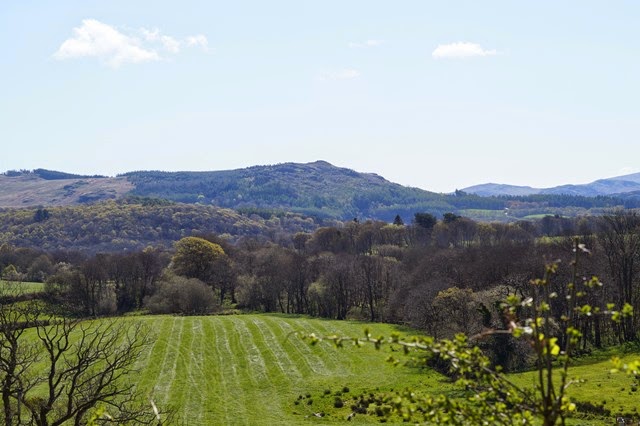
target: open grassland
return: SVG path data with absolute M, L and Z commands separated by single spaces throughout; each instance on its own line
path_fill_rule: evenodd
M 44 283 L 32 282 L 6 281 L 0 280 L 0 295 L 12 295 L 27 294 L 36 293 L 44 291 Z
M 348 386 L 350 394 L 366 391 L 401 389 L 407 386 L 439 390 L 443 385 L 441 376 L 431 372 L 419 374 L 409 368 L 395 367 L 385 362 L 387 348 L 380 352 L 371 347 L 337 349 L 330 344 L 311 345 L 295 336 L 288 336 L 294 331 L 324 335 L 335 334 L 361 336 L 366 325 L 362 323 L 266 315 L 242 315 L 236 316 L 184 317 L 145 317 L 126 320 L 146 322 L 154 331 L 156 337 L 139 359 L 137 385 L 141 391 L 150 396 L 161 408 L 176 407 L 178 411 L 178 424 L 197 425 L 293 425 L 317 423 L 322 424 L 345 420 L 340 412 L 320 418 L 313 415 L 332 406 L 334 396 L 324 394 L 325 390 L 338 391 Z M 393 326 L 378 324 L 370 326 L 371 333 L 388 335 L 397 329 Z M 356 419 L 357 423 L 377 424 L 376 419 L 361 417 Z
M 394 366 L 384 361 L 390 354 L 402 360 L 401 351 L 387 346 L 378 351 L 371 345 L 337 349 L 328 341 L 313 346 L 291 333 L 297 331 L 303 334 L 361 336 L 367 327 L 374 336 L 406 331 L 391 325 L 317 319 L 279 315 L 254 314 L 244 315 L 190 317 L 158 316 L 128 317 L 121 320 L 132 324 L 138 321 L 148 325 L 153 337 L 137 361 L 137 372 L 132 378 L 141 393 L 152 400 L 163 410 L 174 409 L 176 415 L 172 424 L 183 425 L 282 425 L 345 424 L 352 398 L 363 393 L 401 390 L 407 387 L 426 393 L 463 396 L 446 378 L 428 369 Z M 577 360 L 571 371 L 571 379 L 584 380 L 571 385 L 568 395 L 577 401 L 603 406 L 612 413 L 608 416 L 585 414 L 570 420 L 569 425 L 592 425 L 613 424 L 616 415 L 635 416 L 640 393 L 637 382 L 623 373 L 611 373 L 611 356 L 618 356 L 627 361 L 640 357 L 639 348 L 627 348 L 626 352 L 620 349 Z M 522 386 L 533 386 L 534 372 L 511 375 L 510 379 Z M 349 423 L 379 425 L 379 420 L 373 416 L 358 415 Z M 333 406 L 338 395 L 346 404 L 338 410 Z M 324 413 L 324 417 L 316 417 L 315 413 Z
M 140 390 L 152 397 L 161 407 L 177 407 L 179 422 L 190 425 L 231 424 L 236 425 L 292 425 L 342 423 L 351 411 L 349 404 L 338 410 L 333 408 L 334 396 L 346 387 L 349 392 L 341 396 L 345 401 L 363 392 L 398 390 L 408 387 L 432 393 L 457 392 L 446 378 L 430 370 L 391 365 L 384 361 L 392 349 L 387 347 L 377 352 L 372 346 L 336 348 L 327 341 L 314 346 L 289 333 L 296 331 L 326 335 L 361 336 L 365 327 L 369 327 L 372 334 L 388 336 L 399 329 L 390 325 L 272 315 L 241 315 L 235 316 L 183 317 L 144 317 L 136 319 L 148 323 L 157 337 L 139 359 L 140 374 L 138 384 Z M 611 374 L 611 356 L 619 355 L 628 360 L 638 357 L 638 351 L 632 350 L 627 353 L 613 352 L 579 360 L 571 370 L 572 378 L 584 381 L 571 385 L 569 395 L 578 401 L 601 405 L 610 410 L 613 416 L 623 413 L 629 416 L 634 415 L 640 394 L 633 379 L 623 373 Z M 569 424 L 592 425 L 607 424 L 611 417 L 583 416 Z M 513 374 L 513 379 L 523 386 L 533 385 L 533 373 Z M 358 424 L 380 424 L 375 417 L 357 416 L 351 422 Z M 319 411 L 329 414 L 322 418 L 314 417 Z M 402 358 L 397 351 L 393 356 Z

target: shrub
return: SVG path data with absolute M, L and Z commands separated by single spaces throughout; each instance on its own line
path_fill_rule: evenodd
M 153 295 L 145 300 L 144 306 L 153 314 L 157 314 L 178 313 L 188 315 L 194 315 L 211 313 L 219 310 L 219 305 L 212 289 L 198 279 L 190 279 L 183 277 L 172 275 L 165 275 L 162 280 L 158 283 L 158 287 Z

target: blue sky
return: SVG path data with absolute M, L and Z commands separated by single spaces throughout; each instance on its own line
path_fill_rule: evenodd
M 325 160 L 337 165 L 379 174 L 398 183 L 444 192 L 489 181 L 542 187 L 586 181 L 640 171 L 640 3 L 635 1 L 590 2 L 440 1 L 201 1 L 55 1 L 15 0 L 0 3 L 0 170 L 46 168 L 71 172 L 109 175 L 134 170 L 221 170 L 263 164 Z

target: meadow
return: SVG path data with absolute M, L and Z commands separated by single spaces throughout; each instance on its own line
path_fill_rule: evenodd
M 177 413 L 176 423 L 190 425 L 232 424 L 237 425 L 289 425 L 342 422 L 351 411 L 329 414 L 336 392 L 351 394 L 367 391 L 398 389 L 406 387 L 441 388 L 442 377 L 432 372 L 416 374 L 415 370 L 393 366 L 385 361 L 389 347 L 377 352 L 372 346 L 338 349 L 326 342 L 313 346 L 290 332 L 298 331 L 306 334 L 361 336 L 367 326 L 373 335 L 389 335 L 398 329 L 394 326 L 381 324 L 367 325 L 359 322 L 326 320 L 262 314 L 254 315 L 187 317 L 170 316 L 130 318 L 126 321 L 141 321 L 147 323 L 155 335 L 153 342 L 140 357 L 137 366 L 141 375 L 136 378 L 138 389 L 153 399 L 161 409 L 175 408 Z M 355 422 L 366 424 L 378 423 L 374 419 L 361 416 Z
M 384 360 L 394 349 L 387 347 L 378 352 L 372 346 L 336 348 L 328 341 L 313 346 L 291 333 L 297 330 L 303 334 L 361 336 L 367 326 L 374 336 L 406 331 L 391 325 L 344 321 L 337 321 L 278 315 L 253 314 L 244 315 L 192 317 L 156 316 L 128 318 L 124 321 L 142 321 L 150 327 L 155 338 L 140 356 L 137 365 L 140 374 L 135 379 L 139 390 L 154 401 L 162 409 L 174 409 L 176 416 L 173 423 L 187 425 L 231 424 L 236 425 L 291 425 L 344 423 L 351 411 L 348 400 L 364 392 L 400 390 L 409 387 L 429 393 L 457 392 L 445 377 L 426 369 L 392 365 Z M 587 380 L 571 386 L 570 395 L 577 400 L 604 405 L 614 414 L 635 414 L 637 395 L 633 379 L 621 373 L 611 374 L 610 352 L 580 360 L 572 370 L 572 377 Z M 569 424 L 608 424 L 607 418 L 589 415 L 573 420 Z M 525 387 L 533 383 L 533 373 L 512 375 L 513 380 Z M 379 424 L 378 418 L 358 415 L 350 422 L 358 424 Z M 345 406 L 337 410 L 333 405 L 337 394 L 344 400 Z M 624 355 L 629 359 L 639 356 L 636 350 Z M 398 357 L 397 347 L 393 355 Z

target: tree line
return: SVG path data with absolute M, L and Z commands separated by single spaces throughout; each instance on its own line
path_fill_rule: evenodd
M 180 240 L 174 247 L 156 246 L 137 251 L 91 255 L 59 250 L 50 252 L 6 245 L 0 246 L 0 269 L 5 279 L 47 282 L 47 293 L 79 316 L 93 316 L 147 309 L 153 312 L 202 313 L 234 308 L 256 311 L 304 314 L 339 319 L 353 318 L 402 323 L 422 329 L 435 336 L 446 336 L 458 332 L 474 333 L 502 319 L 496 303 L 511 294 L 528 295 L 529 280 L 541 274 L 544 256 L 567 260 L 571 253 L 571 239 L 578 235 L 593 253 L 582 264 L 584 275 L 596 275 L 609 285 L 593 294 L 594 300 L 610 300 L 640 308 L 640 218 L 636 212 L 619 210 L 600 217 L 571 218 L 548 216 L 534 222 L 524 221 L 509 224 L 481 223 L 450 213 L 439 219 L 428 213 L 415 213 L 413 222 L 405 225 L 399 216 L 394 224 L 377 221 L 353 222 L 319 228 L 314 232 L 298 232 L 280 235 L 276 241 L 249 237 L 233 241 L 215 234 L 198 233 Z M 633 340 L 637 337 L 638 319 L 628 319 L 619 325 L 603 324 L 595 316 L 582 322 L 584 348 Z M 552 303 L 553 315 L 559 319 L 566 308 L 564 283 L 553 289 L 559 296 Z M 558 283 L 566 282 L 560 275 Z

